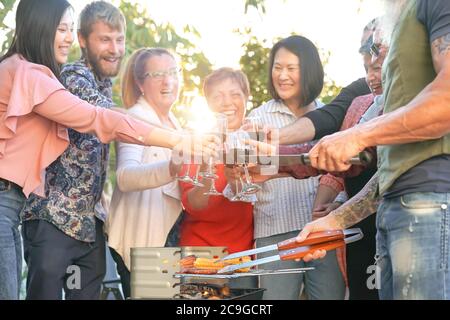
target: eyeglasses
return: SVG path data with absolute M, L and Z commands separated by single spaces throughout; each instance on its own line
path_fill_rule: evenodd
M 160 81 L 161 81 L 167 76 L 174 78 L 178 76 L 181 71 L 181 68 L 174 68 L 164 71 L 159 71 L 149 72 L 145 73 L 143 77 L 144 79 L 148 77 L 155 80 Z
M 380 50 L 381 44 L 377 43 L 372 43 L 372 44 L 369 50 L 371 55 L 376 58 L 377 57 L 380 55 Z

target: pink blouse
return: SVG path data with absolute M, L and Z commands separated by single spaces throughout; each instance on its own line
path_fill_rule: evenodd
M 117 140 L 129 143 L 144 144 L 150 133 L 152 127 L 145 123 L 118 112 L 102 108 L 97 108 L 78 98 L 67 91 L 50 70 L 45 66 L 31 63 L 16 54 L 0 63 L 0 177 L 13 182 L 22 187 L 26 198 L 31 192 L 44 197 L 45 169 L 62 154 L 69 144 L 67 126 L 80 132 L 94 134 L 104 143 L 108 143 L 113 140 Z

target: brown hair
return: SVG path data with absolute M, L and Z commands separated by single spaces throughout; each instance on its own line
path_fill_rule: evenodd
M 206 98 L 210 93 L 211 89 L 214 85 L 227 79 L 231 79 L 237 82 L 241 88 L 244 95 L 248 98 L 250 94 L 249 83 L 247 76 L 242 71 L 229 68 L 225 67 L 216 70 L 211 73 L 205 78 L 203 88 L 203 93 Z
M 92 26 L 96 23 L 100 21 L 105 23 L 113 29 L 120 30 L 121 28 L 126 29 L 126 20 L 122 12 L 118 8 L 111 4 L 105 1 L 95 1 L 85 6 L 80 15 L 79 22 L 79 26 L 78 30 L 83 37 L 87 39 L 92 31 Z
M 155 56 L 167 55 L 176 60 L 174 55 L 166 49 L 162 48 L 142 48 L 133 52 L 128 61 L 121 80 L 123 106 L 128 109 L 129 108 L 136 104 L 139 98 L 142 94 L 138 84 L 142 84 L 145 80 L 146 64 L 149 59 Z

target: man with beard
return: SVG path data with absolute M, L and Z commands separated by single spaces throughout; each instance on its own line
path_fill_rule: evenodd
M 378 146 L 378 190 L 382 200 L 377 212 L 377 266 L 380 271 L 380 299 L 448 299 L 450 295 L 450 276 L 449 272 L 450 256 L 450 113 L 448 109 L 450 104 L 450 2 L 446 0 L 390 0 L 385 32 L 390 49 L 383 68 L 383 83 L 385 100 L 384 115 L 365 123 L 322 139 L 310 152 L 313 167 L 330 171 L 342 171 L 348 169 L 350 157 L 370 146 Z M 367 212 L 350 211 L 345 215 L 332 213 L 321 221 L 317 220 L 303 231 L 298 240 L 302 240 L 309 232 L 332 228 L 345 228 L 362 219 Z M 375 54 L 378 50 L 376 45 L 372 47 Z
M 28 266 L 27 291 L 27 299 L 61 299 L 64 288 L 66 299 L 98 299 L 106 268 L 105 253 L 105 238 L 102 227 L 107 215 L 100 201 L 107 171 L 109 148 L 93 135 L 79 133 L 69 128 L 70 145 L 62 155 L 48 167 L 46 179 L 46 199 L 31 195 L 22 213 L 23 224 L 24 252 Z M 125 19 L 119 9 L 104 1 L 98 1 L 87 5 L 81 13 L 78 34 L 79 41 L 82 52 L 82 59 L 63 67 L 60 77 L 61 81 L 68 90 L 82 99 L 101 108 L 113 107 L 111 78 L 118 74 L 125 49 Z

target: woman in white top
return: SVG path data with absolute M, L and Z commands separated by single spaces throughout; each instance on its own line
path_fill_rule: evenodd
M 112 197 L 109 215 L 106 224 L 106 231 L 108 235 L 108 242 L 120 276 L 125 297 L 130 296 L 130 247 L 164 247 L 167 235 L 182 210 L 178 183 L 175 178 L 180 167 L 171 160 L 171 149 L 156 147 L 144 147 L 123 143 L 117 143 L 117 183 Z M 179 69 L 173 55 L 165 49 L 157 48 L 142 48 L 133 53 L 127 65 L 125 73 L 122 79 L 122 97 L 124 105 L 132 115 L 142 120 L 175 130 L 182 130 L 179 124 L 171 111 L 171 107 L 178 98 L 179 90 Z

